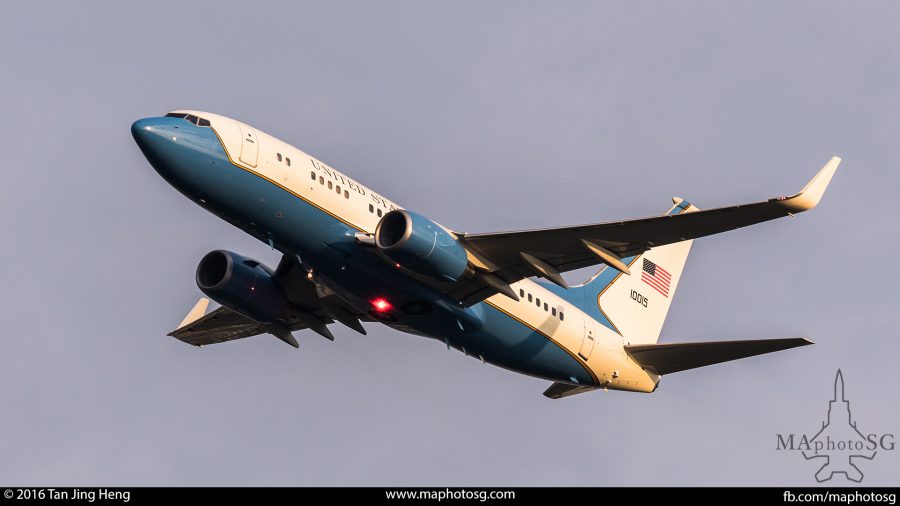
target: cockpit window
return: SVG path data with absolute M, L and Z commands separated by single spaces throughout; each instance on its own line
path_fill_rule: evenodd
M 206 119 L 198 117 L 194 115 L 186 113 L 169 113 L 164 116 L 168 117 L 181 118 L 195 125 L 203 127 L 209 127 L 211 126 L 210 122 Z

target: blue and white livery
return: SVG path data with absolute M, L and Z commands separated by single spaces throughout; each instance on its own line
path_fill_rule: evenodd
M 805 338 L 658 344 L 659 335 L 694 239 L 809 210 L 818 204 L 841 159 L 833 157 L 800 193 L 751 204 L 702 211 L 679 197 L 663 216 L 550 229 L 478 234 L 456 232 L 392 201 L 306 153 L 239 121 L 207 112 L 184 110 L 136 121 L 131 127 L 135 141 L 156 171 L 187 198 L 284 254 L 274 269 L 233 252 L 218 250 L 204 256 L 197 268 L 196 283 L 205 295 L 171 335 L 186 343 L 200 346 L 268 333 L 296 347 L 300 346 L 293 333 L 305 329 L 334 340 L 328 325 L 336 322 L 365 335 L 362 322 L 378 322 L 407 333 L 433 338 L 478 360 L 553 382 L 544 395 L 559 398 L 599 388 L 652 393 L 664 374 L 809 344 Z M 599 264 L 599 273 L 581 286 L 569 286 L 560 273 Z M 207 314 L 209 298 L 222 305 Z

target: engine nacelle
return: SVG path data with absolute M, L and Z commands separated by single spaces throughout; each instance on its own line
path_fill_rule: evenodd
M 457 240 L 441 227 L 427 218 L 407 210 L 394 210 L 385 214 L 376 227 L 375 236 L 376 245 L 388 258 L 401 266 L 419 274 L 441 281 L 454 282 L 460 279 L 465 272 L 468 264 L 466 250 Z
M 271 270 L 259 262 L 226 250 L 216 250 L 205 255 L 197 267 L 196 278 L 197 285 L 205 294 L 218 303 L 261 323 L 275 323 L 284 321 L 289 313 L 291 306 L 282 288 L 274 278 Z

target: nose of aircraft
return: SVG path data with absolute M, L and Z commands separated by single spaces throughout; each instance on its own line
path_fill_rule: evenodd
M 132 136 L 151 166 L 169 183 L 186 195 L 196 195 L 209 185 L 209 178 L 220 159 L 216 148 L 221 145 L 209 125 L 200 126 L 183 118 L 175 116 L 164 117 L 150 117 L 137 120 L 131 126 Z
M 148 156 L 154 155 L 158 157 L 159 153 L 158 150 L 168 143 L 171 139 L 170 127 L 165 120 L 169 118 L 158 118 L 150 117 L 140 119 L 134 122 L 131 127 L 132 135 L 136 142 L 142 150 Z
M 189 142 L 185 143 L 185 136 L 189 137 L 188 132 L 190 125 L 182 119 L 166 117 L 150 117 L 137 120 L 131 126 L 132 136 L 149 162 L 157 172 L 171 184 L 184 191 L 190 191 L 187 187 L 192 173 L 191 167 L 195 165 L 196 160 L 191 157 L 193 153 Z
M 132 136 L 145 155 L 154 166 L 161 160 L 164 148 L 171 142 L 171 136 L 168 134 L 167 129 L 161 122 L 162 118 L 151 118 L 140 119 L 134 122 L 131 127 Z
M 154 124 L 156 124 L 155 118 L 143 118 L 134 122 L 131 127 L 131 131 L 134 138 L 138 140 L 142 134 L 150 132 Z

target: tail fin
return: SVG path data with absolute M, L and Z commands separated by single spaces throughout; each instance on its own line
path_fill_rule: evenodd
M 692 244 L 691 239 L 651 249 L 640 255 L 623 259 L 632 274 L 626 275 L 607 266 L 582 285 L 569 290 L 570 294 L 560 293 L 597 320 L 624 337 L 626 342 L 632 344 L 648 344 L 657 342 L 672 300 L 679 282 Z M 666 213 L 671 215 L 699 210 L 682 199 L 674 198 L 675 205 Z

